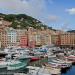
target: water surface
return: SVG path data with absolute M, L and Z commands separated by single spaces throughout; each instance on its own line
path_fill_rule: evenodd
M 64 75 L 75 75 L 75 66 L 73 66 L 68 70 L 66 71 L 68 72 L 61 74 Z

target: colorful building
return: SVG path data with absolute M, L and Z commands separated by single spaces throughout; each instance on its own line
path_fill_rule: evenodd
M 51 33 L 49 29 L 45 29 L 47 30 L 42 30 L 41 33 L 41 44 L 44 45 L 51 45 Z
M 1 37 L 1 47 L 7 47 L 7 43 L 8 41 L 7 37 L 7 33 L 5 30 L 1 31 L 0 35 L 1 35 L 0 39 Z
M 15 29 L 11 28 L 7 28 L 6 30 L 7 34 L 7 41 L 8 39 L 7 43 L 7 47 L 13 47 L 17 46 L 17 33 Z
M 28 46 L 28 38 L 26 34 L 25 36 L 21 36 L 20 41 L 20 47 L 24 47 L 24 48 Z
M 63 34 L 61 34 L 61 46 L 64 47 L 70 47 L 71 49 L 71 47 L 75 48 L 75 33 L 71 33 L 67 32 Z
M 46 29 L 39 30 L 35 29 L 31 27 L 30 27 L 28 31 L 28 35 L 29 43 L 30 45 L 30 42 L 34 42 L 34 45 L 37 46 L 46 45 L 50 45 L 51 43 L 51 30 L 48 29 L 44 30 Z
M 70 33 L 70 32 L 61 33 L 60 36 L 59 36 L 59 34 L 56 35 L 52 35 L 52 39 L 51 40 L 53 44 L 57 45 L 57 46 L 60 46 L 60 47 L 67 48 L 68 47 L 68 48 L 71 48 L 72 47 L 72 48 L 75 48 L 75 33 Z M 60 44 L 58 45 L 58 43 L 60 41 Z M 60 38 L 59 37 L 60 37 Z
M 51 43 L 53 44 L 58 45 L 58 42 L 59 38 L 57 34 L 53 34 L 55 35 L 51 35 Z
M 28 47 L 32 48 L 35 47 L 35 43 L 36 37 L 35 38 L 36 34 L 36 29 L 35 29 L 31 27 L 29 27 L 28 30 L 28 35 L 27 33 L 28 37 Z
M 16 29 L 17 35 L 17 43 L 19 47 L 20 43 L 20 39 L 23 37 L 21 36 L 26 36 L 27 34 L 27 30 L 25 29 Z

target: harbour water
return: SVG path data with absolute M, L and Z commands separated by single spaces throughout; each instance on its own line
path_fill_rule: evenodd
M 66 71 L 66 73 L 61 74 L 63 75 L 75 75 L 75 66 L 74 64 L 71 68 Z

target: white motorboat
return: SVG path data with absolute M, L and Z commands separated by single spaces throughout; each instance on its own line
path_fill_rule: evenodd
M 2 69 L 6 68 L 6 64 L 7 65 L 5 61 L 5 58 L 1 58 L 0 61 L 0 69 Z
M 53 66 L 49 64 L 45 64 L 44 68 L 47 69 L 48 72 L 52 75 L 60 75 L 61 73 L 61 68 L 59 67 L 53 67 Z
M 29 69 L 29 73 L 26 75 L 51 75 L 51 74 L 48 70 L 48 69 L 38 67 L 28 66 L 27 68 Z
M 52 65 L 54 66 L 52 67 L 56 67 L 57 66 L 62 68 L 66 68 L 71 66 L 73 64 L 71 62 L 58 59 L 51 59 L 47 62 Z

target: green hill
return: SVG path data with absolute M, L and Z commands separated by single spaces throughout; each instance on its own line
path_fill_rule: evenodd
M 31 17 L 32 16 L 30 16 L 23 14 L 8 14 L 8 15 L 0 13 L 0 17 L 3 17 L 4 20 L 12 22 L 12 23 L 11 27 L 16 28 L 14 29 L 19 28 L 24 29 L 22 28 L 27 29 L 28 27 L 32 27 L 36 29 L 41 29 L 43 27 L 45 30 L 47 28 L 52 29 L 52 27 L 48 27 L 48 26 L 43 24 L 43 23 L 36 19 Z

